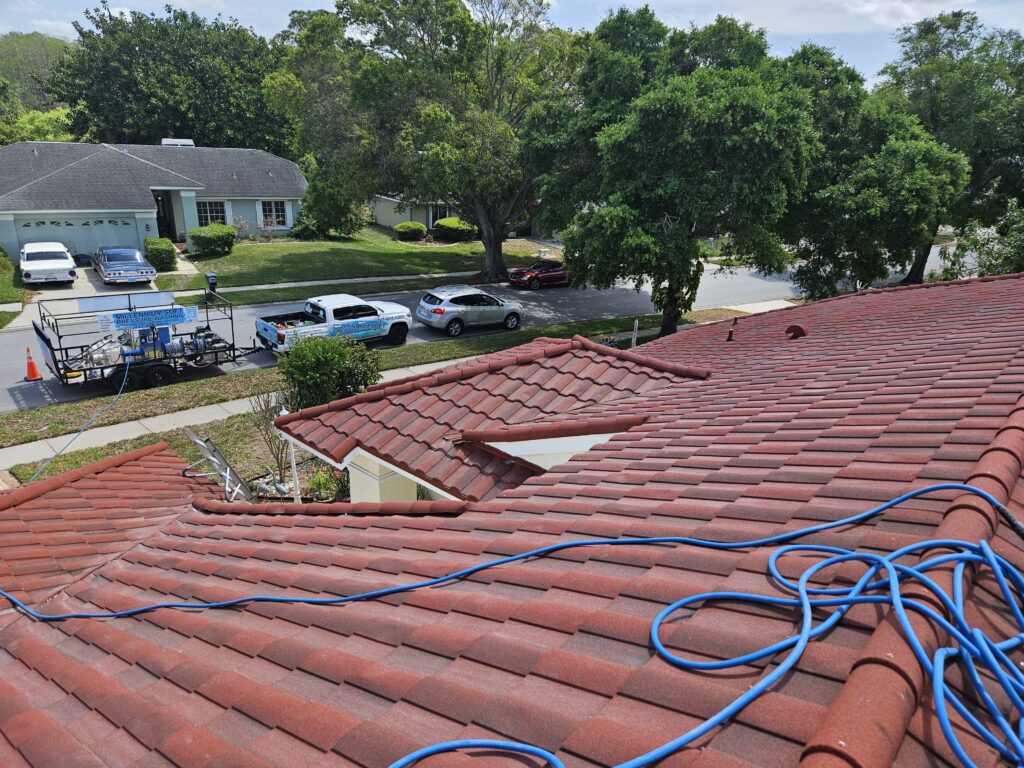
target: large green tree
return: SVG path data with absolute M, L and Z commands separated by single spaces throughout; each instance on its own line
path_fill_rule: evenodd
M 54 98 L 70 106 L 72 130 L 81 137 L 96 141 L 134 143 L 157 143 L 164 137 L 190 137 L 202 145 L 258 148 L 281 154 L 289 147 L 285 119 L 265 101 L 261 81 L 278 66 L 278 59 L 268 41 L 233 20 L 209 19 L 168 6 L 164 17 L 138 12 L 116 12 L 106 4 L 85 13 L 86 24 L 75 24 L 79 40 L 65 51 L 52 70 L 49 89 Z
M 967 160 L 926 133 L 899 94 L 887 89 L 868 94 L 858 73 L 824 48 L 808 44 L 773 66 L 777 78 L 805 90 L 810 97 L 815 128 L 821 140 L 821 151 L 816 155 L 805 194 L 791 205 L 778 227 L 785 241 L 794 245 L 799 261 L 794 277 L 805 295 L 814 299 L 829 296 L 843 289 L 863 287 L 909 266 L 920 252 L 928 253 L 937 228 L 967 183 Z
M 24 33 L 11 31 L 0 36 L 0 77 L 11 82 L 25 110 L 47 110 L 56 106 L 45 88 L 52 66 L 69 44 L 64 40 L 36 32 Z
M 280 40 L 285 52 L 284 68 L 266 84 L 288 108 L 302 151 L 313 155 L 320 169 L 335 178 L 338 197 L 359 200 L 381 192 L 396 194 L 407 204 L 443 202 L 479 227 L 486 252 L 483 272 L 488 278 L 505 275 L 501 243 L 510 228 L 529 218 L 537 203 L 537 189 L 522 150 L 521 132 L 532 107 L 572 83 L 579 50 L 572 37 L 549 26 L 543 0 L 339 0 L 334 19 L 322 13 L 293 14 L 291 30 Z
M 0 78 L 0 144 L 6 144 L 15 140 L 15 127 L 22 113 L 22 106 L 14 86 L 7 79 Z
M 990 224 L 1005 211 L 1008 201 L 1022 194 L 1021 149 L 1024 144 L 1024 39 L 1019 31 L 999 29 L 986 31 L 974 12 L 959 11 L 925 19 L 900 29 L 901 56 L 884 69 L 884 87 L 896 89 L 906 96 L 910 108 L 933 137 L 966 155 L 970 164 L 970 179 L 966 189 L 949 214 L 950 222 L 959 226 L 973 217 Z M 921 282 L 928 253 L 922 247 L 907 277 L 907 282 Z
M 817 142 L 803 91 L 781 86 L 754 68 L 721 69 L 700 67 L 687 76 L 674 76 L 635 100 L 622 120 L 604 128 L 597 137 L 601 182 L 600 195 L 584 205 L 564 233 L 567 265 L 576 283 L 605 288 L 624 278 L 640 286 L 650 282 L 654 304 L 663 314 L 661 334 L 674 332 L 681 314 L 691 308 L 703 268 L 707 239 L 730 234 L 734 246 L 765 264 L 778 265 L 783 247 L 768 229 L 783 215 L 789 202 L 802 191 Z

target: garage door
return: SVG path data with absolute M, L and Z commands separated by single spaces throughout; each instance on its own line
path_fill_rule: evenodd
M 73 254 L 94 252 L 97 247 L 114 245 L 141 248 L 134 215 L 124 217 L 96 214 L 89 217 L 82 215 L 59 217 L 50 214 L 14 217 L 20 245 L 33 242 L 54 241 L 64 243 Z

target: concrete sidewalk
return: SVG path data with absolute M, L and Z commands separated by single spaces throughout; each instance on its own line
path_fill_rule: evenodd
M 101 446 L 150 434 L 157 434 L 189 426 L 195 426 L 225 419 L 231 416 L 252 411 L 248 397 L 221 403 L 90 429 L 77 438 L 68 450 L 72 451 Z M 44 461 L 62 449 L 75 435 L 69 434 L 0 449 L 0 472 L 19 464 Z M 383 371 L 380 379 L 385 382 L 428 372 L 471 360 L 478 356 L 460 358 Z M 735 305 L 726 308 L 752 315 L 792 306 L 790 302 L 779 300 Z M 616 339 L 627 338 L 631 335 L 629 331 L 608 335 Z M 649 340 L 652 331 L 641 332 L 642 340 Z

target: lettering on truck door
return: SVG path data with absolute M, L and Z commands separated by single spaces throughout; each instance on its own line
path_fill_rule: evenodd
M 361 339 L 381 336 L 385 334 L 386 321 L 381 317 L 379 311 L 368 305 L 358 305 L 353 308 L 353 316 L 355 324 L 355 338 Z

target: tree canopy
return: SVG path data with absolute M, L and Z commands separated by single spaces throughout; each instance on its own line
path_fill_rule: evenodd
M 552 155 L 554 171 L 545 177 L 545 190 L 560 189 L 565 197 L 555 213 L 563 218 L 567 265 L 575 283 L 606 288 L 625 278 L 639 287 L 649 283 L 655 305 L 663 314 L 662 334 L 674 331 L 680 315 L 692 306 L 707 253 L 707 238 L 730 236 L 733 244 L 767 264 L 779 264 L 783 246 L 770 230 L 804 187 L 817 144 L 807 96 L 801 89 L 789 87 L 762 66 L 768 48 L 762 32 L 722 17 L 708 27 L 672 33 L 654 20 L 648 9 L 611 15 L 594 31 L 595 44 L 583 70 L 580 106 L 556 105 L 568 118 L 568 128 Z M 631 73 L 627 86 L 606 103 L 592 83 L 611 78 L 614 72 Z M 586 164 L 587 172 L 560 173 L 579 160 Z
M 284 105 L 295 126 L 300 151 L 312 154 L 322 172 L 351 183 L 335 185 L 339 203 L 355 204 L 381 192 L 396 194 L 407 204 L 446 203 L 480 228 L 486 251 L 484 272 L 489 278 L 505 275 L 501 244 L 509 228 L 529 218 L 537 203 L 537 191 L 522 150 L 521 132 L 533 106 L 571 83 L 578 52 L 573 36 L 549 26 L 543 0 L 475 0 L 466 5 L 459 0 L 339 0 L 336 15 L 319 12 L 293 14 L 290 31 L 279 40 L 284 50 L 284 67 L 265 83 L 272 101 Z
M 8 32 L 0 36 L 0 77 L 9 81 L 13 86 L 23 107 L 27 110 L 46 111 L 58 105 L 46 91 L 46 86 L 53 64 L 69 45 L 65 40 L 40 33 Z
M 86 140 L 129 143 L 158 143 L 164 137 L 187 137 L 202 145 L 259 148 L 282 154 L 289 149 L 284 118 L 269 106 L 263 96 L 262 80 L 278 66 L 279 59 L 267 41 L 234 20 L 204 19 L 196 14 L 167 7 L 164 17 L 140 12 L 115 12 L 106 3 L 85 13 L 86 24 L 75 23 L 79 41 L 66 50 L 53 68 L 48 88 L 53 97 L 70 106 L 72 132 Z
M 974 12 L 958 11 L 938 15 L 901 28 L 899 33 L 900 57 L 883 69 L 884 85 L 904 95 L 910 110 L 918 117 L 926 130 L 939 141 L 965 154 L 970 164 L 969 182 L 951 210 L 948 223 L 961 225 L 973 218 L 989 224 L 1000 216 L 1011 199 L 1019 199 L 1024 191 L 1024 167 L 1020 152 L 1024 142 L 1024 38 L 1019 31 L 1003 29 L 986 30 Z M 916 261 L 909 277 L 914 281 L 921 281 L 927 254 L 921 253 Z

